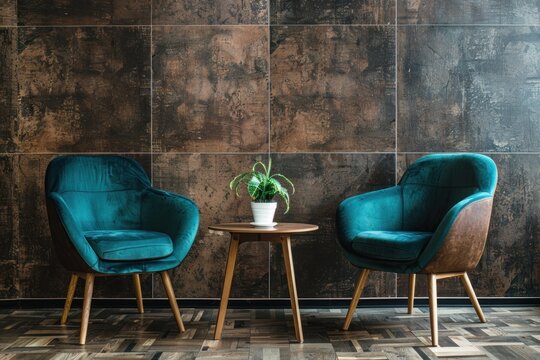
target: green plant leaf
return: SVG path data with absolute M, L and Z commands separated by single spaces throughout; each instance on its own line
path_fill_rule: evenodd
M 268 176 L 268 171 L 266 166 L 261 161 L 257 161 L 253 166 L 252 170 L 253 172 L 257 172 L 257 169 L 256 169 L 258 165 L 263 167 L 262 168 L 264 169 L 264 173 Z
M 252 199 L 256 200 L 259 198 L 261 191 L 261 182 L 259 178 L 255 172 L 247 184 L 247 189 L 249 194 Z
M 279 177 L 281 178 L 285 181 L 291 186 L 292 191 L 293 195 L 295 193 L 295 189 L 294 185 L 291 180 L 290 180 L 285 176 L 281 174 L 277 173 L 279 174 L 274 174 L 270 177 L 273 178 Z
M 267 202 L 273 200 L 275 196 L 279 196 L 286 205 L 286 214 L 289 210 L 290 206 L 290 197 L 288 189 L 279 181 L 279 179 L 283 180 L 287 186 L 290 186 L 293 194 L 295 190 L 294 184 L 285 176 L 281 174 L 277 174 L 271 175 L 272 160 L 269 158 L 267 167 L 262 161 L 256 161 L 252 168 L 252 171 L 242 173 L 234 178 L 229 185 L 230 189 L 235 191 L 236 196 L 240 196 L 238 191 L 241 184 L 245 184 L 249 195 L 253 201 Z M 263 172 L 258 171 L 259 167 Z

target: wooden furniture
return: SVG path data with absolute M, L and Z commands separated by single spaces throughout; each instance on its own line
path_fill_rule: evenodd
M 185 197 L 153 188 L 143 168 L 133 160 L 118 156 L 63 156 L 53 159 L 47 168 L 46 179 L 46 198 L 51 234 L 58 258 L 64 267 L 72 273 L 60 324 L 66 324 L 79 277 L 84 280 L 84 295 L 79 342 L 83 346 L 86 342 L 95 277 L 114 276 L 132 276 L 139 314 L 144 312 L 141 284 L 139 273 L 160 273 L 179 332 L 185 331 L 168 271 L 180 265 L 187 254 L 197 234 L 199 223 L 199 210 L 193 201 Z
M 236 261 L 238 248 L 241 243 L 252 241 L 268 241 L 280 243 L 282 247 L 287 278 L 296 337 L 297 341 L 303 343 L 303 335 L 298 300 L 292 256 L 290 234 L 303 233 L 319 230 L 317 225 L 294 223 L 281 223 L 272 228 L 265 228 L 255 227 L 249 224 L 243 223 L 228 223 L 209 226 L 210 230 L 226 232 L 230 233 L 231 239 L 220 305 L 214 336 L 215 341 L 221 339 L 224 322 L 233 278 L 234 268 Z
M 348 260 L 361 270 L 342 330 L 348 330 L 369 273 L 373 270 L 409 274 L 409 290 L 408 313 L 413 312 L 416 274 L 426 274 L 428 282 L 432 346 L 438 346 L 437 293 L 437 280 L 455 277 L 460 277 L 481 323 L 486 321 L 475 294 L 467 273 L 475 268 L 482 255 L 487 238 L 497 178 L 496 165 L 488 156 L 462 153 L 458 154 L 432 154 L 416 160 L 407 170 L 397 186 L 350 197 L 339 205 L 336 217 L 338 238 Z

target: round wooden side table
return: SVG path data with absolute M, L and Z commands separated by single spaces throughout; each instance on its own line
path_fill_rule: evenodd
M 268 241 L 281 243 L 282 247 L 285 266 L 291 303 L 292 314 L 294 323 L 296 338 L 299 343 L 303 342 L 303 334 L 300 315 L 291 248 L 290 234 L 303 233 L 319 230 L 317 225 L 297 223 L 280 223 L 271 228 L 255 227 L 247 223 L 226 223 L 209 226 L 209 230 L 228 232 L 231 234 L 231 239 L 222 293 L 219 311 L 214 336 L 215 341 L 221 339 L 224 322 L 232 283 L 238 248 L 241 243 L 251 241 Z

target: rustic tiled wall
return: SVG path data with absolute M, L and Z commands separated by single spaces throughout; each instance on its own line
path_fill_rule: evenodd
M 209 224 L 221 221 L 245 221 L 250 219 L 249 199 L 236 199 L 227 189 L 228 181 L 255 160 L 272 156 L 277 170 L 290 176 L 297 186 L 289 215 L 278 214 L 278 221 L 302 221 L 320 224 L 320 232 L 294 238 L 293 250 L 300 297 L 338 298 L 351 296 L 357 270 L 345 260 L 335 239 L 334 214 L 337 204 L 347 196 L 392 185 L 412 161 L 425 153 L 474 151 L 491 155 L 499 167 L 500 179 L 487 248 L 478 269 L 470 276 L 480 296 L 540 296 L 540 56 L 540 10 L 537 0 L 340 0 L 301 1 L 285 0 L 104 0 L 85 2 L 70 0 L 0 0 L 0 204 L 0 298 L 64 297 L 69 275 L 57 265 L 50 241 L 43 197 L 43 175 L 50 158 L 62 153 L 122 153 L 141 162 L 157 186 L 193 197 L 201 208 L 201 230 L 190 254 L 173 275 L 178 297 L 219 297 L 229 239 L 206 230 Z M 288 296 L 280 249 L 264 243 L 242 245 L 232 292 L 235 297 L 262 298 Z M 376 272 L 368 282 L 368 296 L 392 297 L 406 295 L 406 277 Z M 133 294 L 129 278 L 98 280 L 95 295 L 102 297 L 127 297 Z M 144 296 L 164 297 L 159 278 L 143 276 Z M 459 283 L 448 279 L 440 284 L 442 295 L 465 295 Z

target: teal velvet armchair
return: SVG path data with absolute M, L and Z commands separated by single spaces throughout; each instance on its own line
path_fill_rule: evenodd
M 359 276 L 343 329 L 348 330 L 370 270 L 410 274 L 409 281 L 409 300 L 408 313 L 412 312 L 414 301 L 415 273 L 426 273 L 428 278 L 431 329 L 433 346 L 438 346 L 437 301 L 437 280 L 452 277 L 460 277 L 479 318 L 483 322 L 486 321 L 468 277 L 467 272 L 475 268 L 483 253 L 490 221 L 493 197 L 497 181 L 497 167 L 489 157 L 477 154 L 435 154 L 421 157 L 409 167 L 397 186 L 348 198 L 339 205 L 336 216 L 338 239 L 348 260 L 355 266 L 362 269 Z
M 183 333 L 184 327 L 167 270 L 177 267 L 185 258 L 195 239 L 199 224 L 199 212 L 195 202 L 185 197 L 152 188 L 148 176 L 139 164 L 133 160 L 118 156 L 61 156 L 52 160 L 47 169 L 45 183 L 47 209 L 53 242 L 59 260 L 72 274 L 61 322 L 66 323 L 78 279 L 85 278 L 85 285 L 80 337 L 80 343 L 85 345 L 94 280 L 96 276 L 129 275 L 133 278 L 139 312 L 143 312 L 142 294 L 139 273 L 160 273 L 179 330 Z

